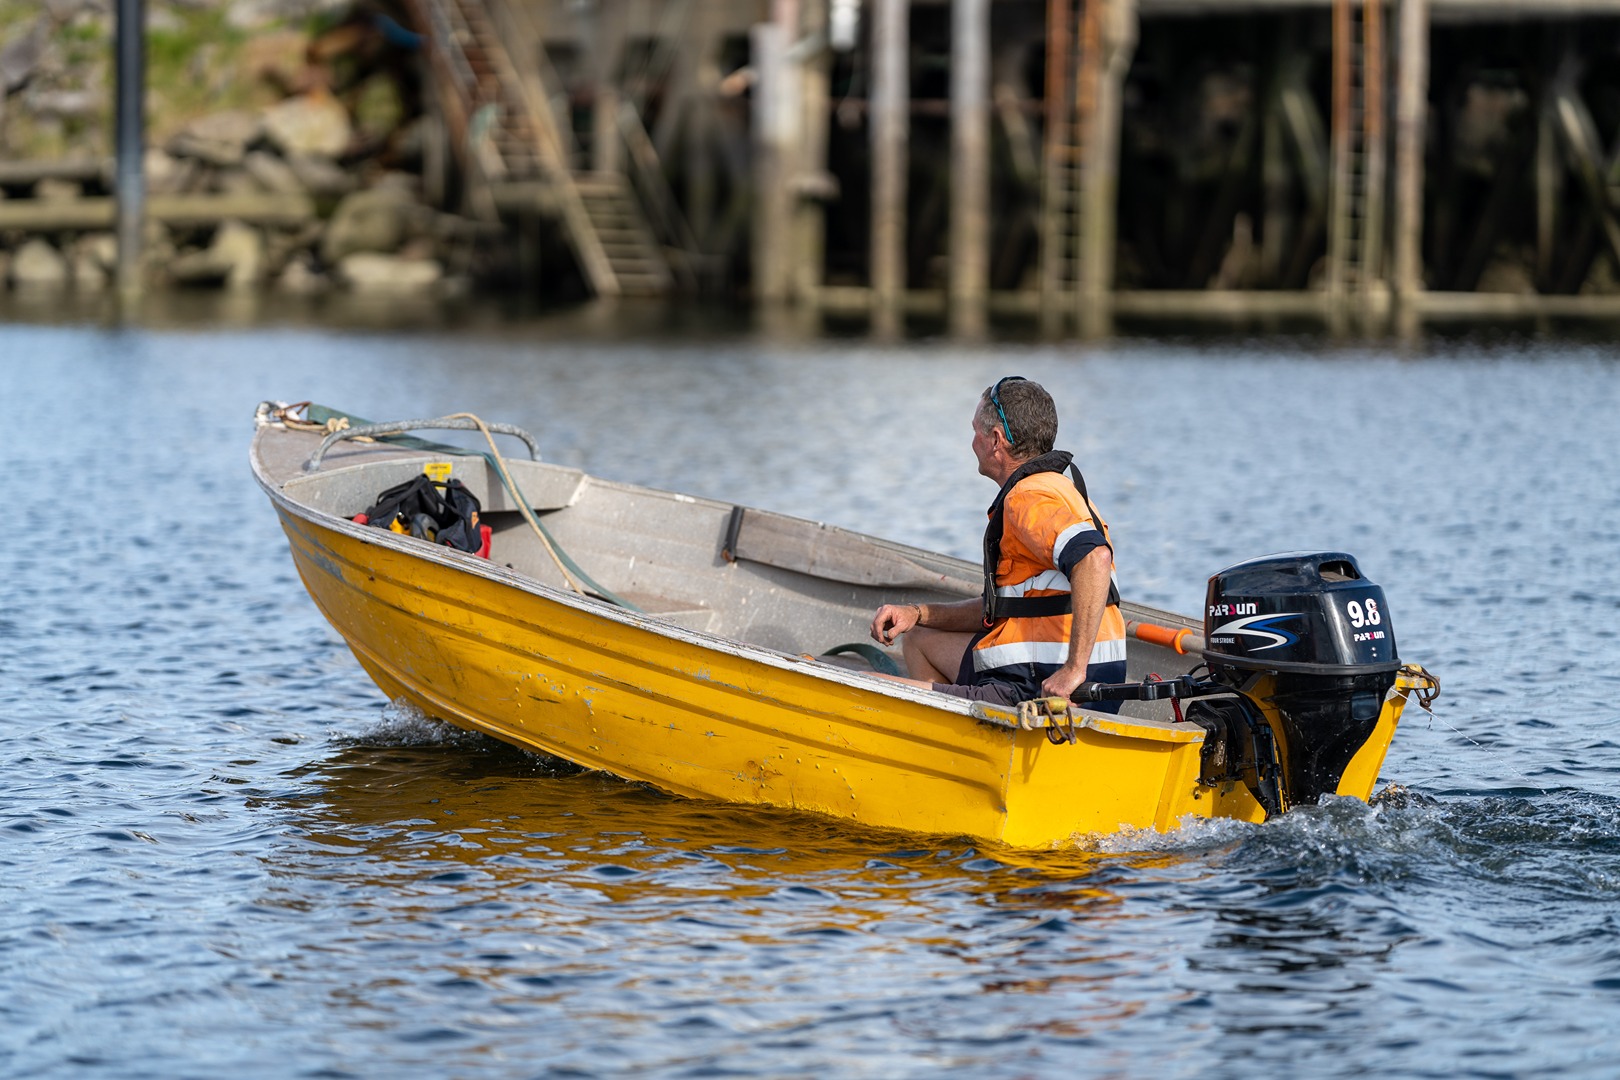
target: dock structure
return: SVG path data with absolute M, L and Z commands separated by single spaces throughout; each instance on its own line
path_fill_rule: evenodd
M 437 98 L 465 201 L 486 215 L 542 219 L 560 230 L 592 290 L 607 295 L 714 287 L 897 329 L 909 315 L 932 315 L 974 335 L 996 314 L 1036 318 L 1049 333 L 1105 333 L 1116 320 L 1239 317 L 1376 327 L 1482 315 L 1620 317 L 1620 0 L 638 0 L 407 0 L 428 33 Z
M 422 38 L 424 93 L 423 189 L 431 203 L 512 237 L 531 288 L 567 279 L 599 297 L 709 293 L 862 321 L 887 334 L 920 316 L 972 337 L 1003 316 L 1036 321 L 1047 334 L 1101 334 L 1120 321 L 1236 319 L 1378 329 L 1488 316 L 1620 319 L 1620 0 L 391 0 Z M 113 208 L 106 197 L 54 202 L 24 196 L 48 176 L 29 163 L 0 163 L 0 229 L 103 229 Z M 309 202 L 272 196 L 247 203 L 154 197 L 147 213 L 164 221 L 302 220 L 317 212 Z M 111 190 L 106 161 L 61 162 L 56 179 L 82 180 L 87 195 Z

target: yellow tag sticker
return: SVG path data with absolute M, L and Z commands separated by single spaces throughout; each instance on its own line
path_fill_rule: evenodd
M 450 477 L 454 465 L 449 462 L 431 462 L 423 465 L 423 473 L 436 482 L 443 483 Z

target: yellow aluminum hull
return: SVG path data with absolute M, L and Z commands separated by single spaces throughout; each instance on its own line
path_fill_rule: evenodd
M 546 597 L 458 565 L 469 558 L 372 530 L 373 537 L 316 523 L 280 509 L 297 568 L 313 599 L 384 693 L 451 723 L 683 796 L 806 810 L 914 832 L 968 836 L 1018 847 L 1047 847 L 1087 835 L 1133 828 L 1169 831 L 1189 816 L 1264 820 L 1264 811 L 1240 784 L 1219 790 L 1198 784 L 1201 729 L 1099 716 L 1087 719 L 1074 744 L 1052 744 L 1043 730 L 1026 730 L 832 679 L 812 665 L 775 664 L 692 642 L 623 614 L 616 619 L 586 603 Z M 1371 749 L 1380 763 L 1405 699 L 1392 694 Z M 1353 789 L 1340 793 L 1368 798 L 1378 767 L 1357 761 Z

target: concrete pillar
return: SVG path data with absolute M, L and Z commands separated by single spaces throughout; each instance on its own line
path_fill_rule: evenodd
M 139 294 L 141 287 L 142 236 L 145 217 L 144 153 L 145 29 L 145 0 L 117 0 L 116 49 L 116 184 L 117 256 L 116 283 L 120 295 L 128 298 Z
M 909 96 L 909 0 L 871 0 L 872 87 L 868 113 L 871 143 L 871 232 L 870 276 L 873 298 L 874 328 L 887 335 L 900 331 L 902 322 L 905 285 L 906 186 Z
M 990 159 L 989 55 L 990 51 L 989 0 L 952 0 L 951 131 L 951 227 L 949 249 L 949 313 L 952 332 L 975 338 L 986 331 L 989 271 Z
M 1393 285 L 1397 303 L 1404 310 L 1409 310 L 1424 289 L 1422 250 L 1425 126 L 1427 111 L 1429 47 L 1429 0 L 1398 0 L 1398 60 L 1396 117 Z

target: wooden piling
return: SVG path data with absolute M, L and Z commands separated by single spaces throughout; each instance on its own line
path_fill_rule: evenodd
M 754 153 L 753 241 L 752 248 L 754 294 L 763 303 L 777 303 L 788 299 L 792 201 L 788 183 L 791 172 L 791 147 L 798 118 L 789 71 L 789 29 L 782 21 L 755 24 L 750 35 L 753 68 L 755 72 L 753 107 Z
M 953 0 L 951 42 L 951 227 L 949 249 L 949 281 L 951 329 L 961 336 L 980 337 L 986 328 L 989 269 L 989 189 L 990 143 L 989 71 L 990 25 L 988 0 Z
M 909 87 L 908 64 L 910 0 L 874 0 L 871 13 L 872 85 L 869 119 L 871 147 L 871 178 L 870 278 L 873 295 L 874 329 L 887 336 L 900 330 L 905 284 L 906 185 Z
M 620 95 L 619 77 L 628 29 L 627 0 L 598 0 L 589 16 L 592 26 L 592 72 L 594 95 L 592 118 L 591 167 L 600 174 L 621 172 L 621 150 L 618 132 Z
M 1551 280 L 1554 250 L 1556 246 L 1559 211 L 1566 176 L 1559 143 L 1555 93 L 1546 93 L 1537 112 L 1537 143 L 1535 152 L 1534 181 L 1536 204 L 1536 247 L 1535 280 L 1542 288 Z
M 1422 250 L 1425 130 L 1427 112 L 1429 49 L 1429 0 L 1398 0 L 1398 71 L 1397 75 L 1393 287 L 1404 319 L 1424 289 Z
M 829 0 L 802 0 L 801 39 L 808 46 L 796 66 L 798 78 L 799 127 L 790 205 L 792 246 L 789 261 L 790 290 L 796 301 L 813 304 L 824 280 L 826 223 L 825 199 L 831 195 L 832 181 L 827 172 L 827 150 L 830 113 L 830 50 L 827 44 Z
M 1359 286 L 1364 293 L 1375 293 L 1381 298 L 1386 297 L 1383 258 L 1385 219 L 1386 174 L 1385 39 L 1383 23 L 1383 0 L 1366 0 L 1363 14 L 1364 82 L 1362 90 L 1364 154 L 1364 214 L 1360 259 L 1362 279 Z
M 1096 337 L 1110 331 L 1117 226 L 1120 125 L 1124 83 L 1134 53 L 1137 31 L 1136 0 L 1090 0 L 1103 4 L 1096 41 L 1102 55 L 1094 83 L 1096 98 L 1091 110 L 1081 112 L 1090 127 L 1084 138 L 1085 150 L 1080 262 L 1080 289 L 1078 312 L 1081 336 Z

